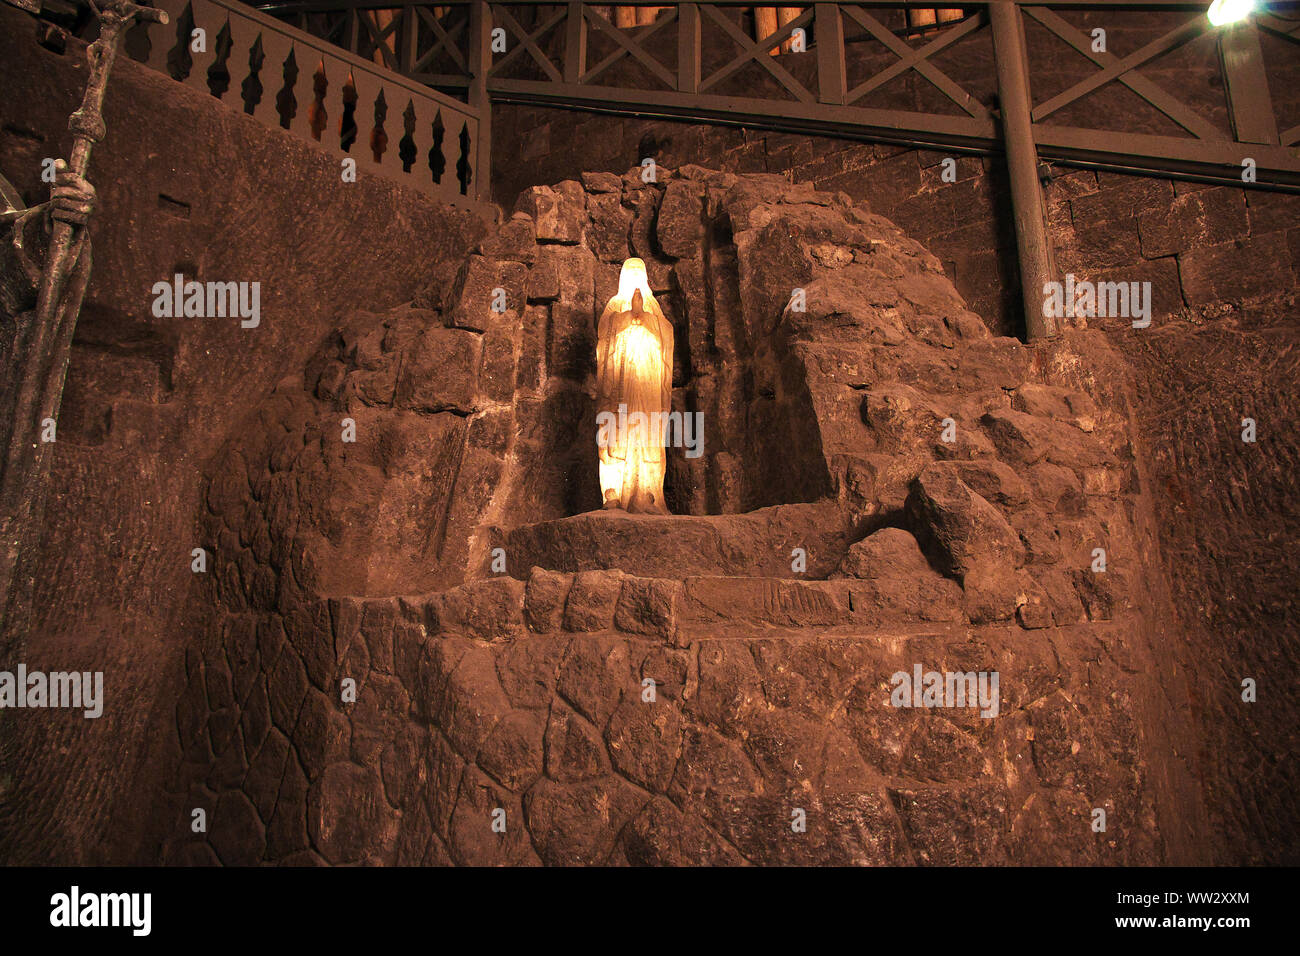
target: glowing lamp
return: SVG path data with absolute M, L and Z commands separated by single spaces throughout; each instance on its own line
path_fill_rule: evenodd
M 1245 19 L 1255 9 L 1255 0 L 1213 0 L 1207 12 L 1210 23 L 1215 26 L 1222 26 Z

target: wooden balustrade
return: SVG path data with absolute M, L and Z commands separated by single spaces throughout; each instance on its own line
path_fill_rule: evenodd
M 483 191 L 476 179 L 480 133 L 477 109 L 392 72 L 374 62 L 355 55 L 232 0 L 155 0 L 154 5 L 168 12 L 171 23 L 150 25 L 148 65 L 274 127 L 282 128 L 327 147 L 341 158 L 354 158 L 358 170 L 383 175 L 458 205 L 476 200 Z M 202 49 L 196 49 L 192 31 L 204 30 Z

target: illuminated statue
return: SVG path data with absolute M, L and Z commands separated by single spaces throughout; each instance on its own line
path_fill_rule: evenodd
M 673 330 L 648 286 L 644 262 L 631 257 L 623 265 L 617 294 L 610 300 L 599 319 L 597 350 L 597 409 L 600 485 L 604 509 L 624 509 L 631 513 L 668 514 L 662 491 L 666 468 L 665 435 L 670 413 L 674 340 Z

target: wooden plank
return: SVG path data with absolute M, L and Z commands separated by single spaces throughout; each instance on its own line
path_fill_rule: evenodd
M 1300 42 L 1300 21 L 1294 20 L 1284 20 L 1279 17 L 1257 13 L 1254 18 L 1257 27 L 1264 31 L 1294 42 Z
M 493 9 L 483 0 L 477 0 L 471 8 L 469 31 L 470 53 L 469 62 L 471 81 L 468 90 L 469 103 L 477 118 L 477 122 L 471 125 L 472 146 L 475 151 L 473 190 L 470 197 L 483 202 L 490 202 L 491 168 L 491 102 L 489 97 L 488 86 L 492 63 L 491 37 L 494 21 Z M 447 137 L 459 132 L 460 124 L 446 121 Z
M 1045 2 L 1056 8 L 1134 10 L 1184 10 L 1204 14 L 1206 6 L 1205 0 L 961 0 L 961 7 L 987 9 L 991 3 L 1010 3 L 1018 7 L 1041 7 Z M 266 5 L 264 9 L 276 16 L 298 13 L 300 9 L 312 13 L 352 9 L 391 9 L 429 5 L 431 0 L 308 0 L 301 4 L 290 0 L 283 3 Z M 855 6 L 876 9 L 896 9 L 926 3 L 926 0 L 858 0 Z M 711 7 L 745 8 L 754 6 L 754 0 L 711 0 Z M 511 7 L 555 7 L 555 0 L 510 0 Z M 615 7 L 663 7 L 663 0 L 628 0 Z M 475 0 L 438 0 L 437 7 L 469 7 Z
M 1219 29 L 1219 51 L 1231 119 L 1237 140 L 1244 143 L 1276 145 L 1279 141 L 1277 126 L 1257 31 L 1252 21 L 1247 20 Z
M 225 11 L 206 0 L 193 0 L 191 5 L 196 28 L 203 28 L 207 34 L 204 52 L 194 52 L 191 44 L 192 67 L 184 83 L 208 96 L 207 72 L 216 59 L 216 50 L 218 34 L 227 16 Z
M 1130 3 L 1123 0 L 961 0 L 961 6 L 986 8 L 993 2 L 1009 2 L 1016 6 L 1040 6 L 1047 1 L 1054 7 L 1097 9 L 1175 9 L 1204 12 L 1207 5 L 1205 0 L 1136 0 Z M 269 5 L 265 8 L 273 12 L 281 11 L 296 12 L 301 9 L 313 12 L 356 8 L 371 9 L 389 9 L 407 6 L 429 5 L 432 0 L 308 0 L 302 4 L 291 1 Z M 857 0 L 856 6 L 872 8 L 897 8 L 909 5 L 905 0 Z M 555 7 L 555 0 L 509 0 L 511 6 L 524 7 Z M 754 0 L 711 0 L 710 5 L 720 7 L 754 7 Z M 648 6 L 664 6 L 662 0 L 626 0 L 621 6 L 637 7 Z M 478 0 L 437 0 L 434 6 L 468 7 Z M 927 0 L 913 0 L 915 6 Z
M 815 40 L 817 47 L 817 61 L 819 92 L 819 100 L 823 103 L 842 105 L 847 102 L 847 80 L 843 25 L 838 3 L 818 3 L 814 5 Z
M 592 85 L 553 84 L 548 82 L 494 79 L 488 85 L 495 98 L 515 102 L 545 103 L 561 106 L 605 108 L 642 116 L 673 116 L 687 119 L 731 121 L 748 126 L 776 128 L 834 135 L 838 132 L 860 133 L 869 130 L 932 137 L 926 141 L 987 146 L 994 143 L 996 128 L 991 119 L 821 104 L 667 91 L 642 91 Z
M 418 72 L 409 74 L 408 78 L 419 83 L 432 87 L 468 88 L 472 82 L 472 78 L 463 74 L 439 74 L 424 72 Z
M 1166 169 L 1174 172 L 1198 168 L 1211 169 L 1221 176 L 1226 173 L 1239 181 L 1242 161 L 1247 155 L 1256 161 L 1259 181 L 1300 182 L 1300 157 L 1284 146 L 1252 145 L 1248 153 L 1243 152 L 1241 144 L 1222 142 L 1213 143 L 1181 137 L 1102 131 L 1085 128 L 1035 124 L 1034 139 L 1045 156 L 1093 157 L 1158 171 Z
M 288 129 L 295 129 L 294 124 L 300 124 L 305 128 L 305 115 L 312 98 L 310 71 L 316 66 L 314 61 L 307 65 L 307 50 L 298 50 L 291 38 L 282 33 L 266 29 L 262 34 L 262 38 L 265 60 L 260 76 L 263 87 L 263 96 L 254 117 L 271 128 L 279 128 L 281 123 L 277 102 L 277 98 L 285 86 L 284 69 L 286 61 L 292 51 L 298 68 L 298 75 L 291 91 L 296 101 L 296 116 Z
M 775 33 L 780 26 L 776 7 L 756 6 L 751 10 L 754 19 L 755 39 L 760 40 Z M 762 52 L 769 53 L 777 52 L 770 47 Z
M 356 161 L 358 169 L 380 174 L 392 173 L 394 167 L 387 160 L 391 161 L 396 153 L 396 144 L 391 135 L 393 116 L 391 105 L 383 127 L 389 138 L 388 148 L 379 162 L 375 162 L 371 145 L 371 135 L 374 130 L 374 115 L 375 103 L 385 83 L 375 74 L 353 72 L 351 78 L 357 98 L 353 109 L 353 121 L 356 127 L 356 140 L 348 150 L 343 151 L 341 144 L 343 108 L 341 90 L 348 77 L 344 77 L 340 82 L 339 112 L 333 119 L 326 135 L 328 144 Z M 400 163 L 396 163 L 396 169 L 400 172 Z
M 678 50 L 678 91 L 685 93 L 697 93 L 700 87 L 701 77 L 702 32 L 698 4 L 694 3 L 683 3 L 679 5 Z
M 570 83 L 578 83 L 586 70 L 587 50 L 587 27 L 583 12 L 583 2 L 569 2 L 567 6 L 564 63 L 564 81 Z
M 408 7 L 402 11 L 403 19 L 401 67 L 401 72 L 408 75 L 414 72 L 418 54 L 418 43 L 419 29 L 418 8 Z
M 151 44 L 150 54 L 147 65 L 158 72 L 169 76 L 167 61 L 171 51 L 177 44 L 182 25 L 180 21 L 185 5 L 174 0 L 154 0 L 154 6 L 168 13 L 170 23 L 165 24 L 151 23 L 147 27 Z
M 254 44 L 263 32 L 261 26 L 244 18 L 230 17 L 230 23 L 233 46 L 227 65 L 231 77 L 229 90 L 224 98 L 224 103 L 241 112 L 245 112 L 243 85 L 251 75 L 250 58 Z M 262 86 L 261 98 L 254 108 L 253 117 L 268 126 L 278 126 L 278 116 L 275 111 L 275 95 L 283 84 L 282 63 L 273 65 L 266 55 L 265 42 L 263 38 L 263 62 L 257 76 Z

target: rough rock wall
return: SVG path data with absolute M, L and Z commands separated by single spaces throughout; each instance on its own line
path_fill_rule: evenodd
M 484 231 L 478 219 L 371 176 L 344 185 L 336 162 L 311 146 L 122 57 L 114 65 L 104 109 L 108 135 L 95 149 L 89 177 L 99 195 L 91 230 L 95 264 L 72 349 L 53 462 L 47 523 L 37 575 L 39 616 L 25 658 L 30 669 L 105 672 L 105 714 L 95 721 L 64 711 L 2 711 L 0 730 L 17 748 L 0 756 L 0 860 L 13 863 L 124 863 L 157 859 L 147 837 L 161 780 L 174 768 L 174 708 L 182 650 L 205 625 L 201 603 L 187 606 L 199 510 L 215 452 L 245 423 L 287 369 L 299 369 L 338 320 L 338 312 L 359 301 L 380 310 L 409 299 L 427 279 L 429 262 L 459 260 Z M 0 13 L 0 170 L 31 204 L 48 198 L 41 159 L 69 154 L 68 115 L 79 106 L 86 79 L 85 45 L 73 39 L 62 56 L 36 45 L 36 20 L 5 5 Z M 261 323 L 245 330 L 237 318 L 155 317 L 151 287 L 177 273 L 200 280 L 260 282 Z
M 1291 424 L 1299 413 L 1300 373 L 1295 304 L 1266 307 L 1257 302 L 1239 303 L 1204 326 L 1179 321 L 1146 338 L 1133 331 L 1118 333 L 1144 386 L 1136 409 L 1171 593 L 1161 624 L 1178 667 L 1188 675 L 1189 703 L 1201 728 L 1197 748 L 1206 802 L 1219 845 L 1217 861 L 1232 864 L 1293 864 L 1300 859 L 1300 787 L 1295 762 L 1297 699 L 1291 688 L 1299 670 L 1295 622 L 1300 616 L 1295 557 L 1300 551 L 1300 521 L 1294 504 L 1300 491 L 1300 443 Z M 1257 703 L 1243 703 L 1243 681 L 1250 677 L 1260 689 Z M 1242 441 L 1244 418 L 1257 420 L 1257 442 Z
M 1172 592 L 1160 618 L 1171 654 L 1185 673 L 1199 729 L 1198 756 L 1218 861 L 1231 864 L 1296 862 L 1300 851 L 1300 790 L 1293 753 L 1299 716 L 1296 696 L 1288 692 L 1298 667 L 1294 623 L 1300 619 L 1300 596 L 1294 568 L 1300 540 L 1296 508 L 1300 453 L 1294 428 L 1300 373 L 1295 358 L 1300 329 L 1296 278 L 1300 273 L 1300 196 L 1174 184 L 1129 186 L 1127 207 L 1098 204 L 1103 195 L 1084 181 L 1085 194 L 1054 204 L 1052 217 L 1056 222 L 1100 220 L 1068 238 L 1058 257 L 1075 264 L 1104 238 L 1118 259 L 1109 271 L 1087 270 L 1088 276 L 1151 280 L 1157 302 L 1152 328 L 1138 331 L 1119 320 L 1093 320 L 1133 368 L 1136 434 L 1148 469 L 1163 568 Z M 1242 702 L 1242 681 L 1250 677 L 1264 689 L 1255 705 Z M 1144 260 L 1130 271 L 1117 263 L 1140 247 Z M 1256 420 L 1257 441 L 1244 442 L 1242 421 Z
M 528 583 L 484 580 L 428 599 L 351 599 L 314 606 L 304 638 L 233 621 L 223 646 L 192 654 L 191 689 L 177 717 L 195 779 L 178 805 L 208 810 L 208 839 L 179 835 L 168 849 L 168 862 L 472 864 L 529 863 L 1149 864 L 1169 858 L 1147 793 L 1143 736 L 1128 707 L 1128 696 L 1142 692 L 1126 624 L 1085 624 L 1047 630 L 853 624 L 849 586 L 799 582 L 745 601 L 752 614 L 736 613 L 736 598 L 771 587 L 760 579 L 671 582 L 597 571 L 575 576 L 536 571 Z M 889 676 L 918 662 L 928 669 L 1001 671 L 1001 716 L 891 708 Z M 335 703 L 342 676 L 358 681 L 358 703 L 344 708 Z M 1106 834 L 1089 828 L 1094 805 L 1110 814 Z M 807 833 L 790 830 L 795 809 L 807 812 Z M 491 829 L 496 809 L 505 810 L 503 834 Z M 645 701 L 645 678 L 656 681 L 655 701 Z M 203 698 L 226 704 L 215 720 Z
M 176 724 L 183 758 L 162 833 L 166 860 L 194 862 L 981 862 L 1155 863 L 1197 860 L 1190 835 L 1201 822 L 1186 739 L 1185 692 L 1155 646 L 1144 560 L 1154 548 L 1143 477 L 1130 442 L 1129 381 L 1100 334 L 1077 329 L 1041 352 L 990 334 L 943 277 L 938 261 L 888 222 L 847 200 L 763 176 L 739 177 L 686 167 L 652 185 L 604 174 L 525 192 L 511 221 L 404 308 L 356 318 L 259 410 L 260 427 L 231 438 L 208 487 L 204 532 L 215 544 L 217 569 L 204 599 L 222 612 L 189 654 Z M 595 506 L 592 387 L 595 317 L 629 252 L 642 255 L 683 346 L 675 370 L 674 406 L 706 414 L 706 456 L 672 466 L 672 519 L 576 514 Z M 890 707 L 890 676 L 921 669 L 999 672 L 1001 713 Z M 208 810 L 208 834 L 189 832 L 191 809 Z M 810 572 L 780 568 L 804 544 Z M 487 546 L 504 546 L 507 570 L 492 569 Z M 357 441 L 342 441 L 342 417 L 355 421 Z M 1106 831 L 1091 829 L 1094 809 L 1107 811 Z M 790 829 L 797 809 L 807 812 L 807 832 Z M 792 307 L 792 289 L 804 288 L 807 311 Z M 356 702 L 341 699 L 346 679 L 356 681 Z M 673 566 L 684 541 L 699 548 Z

